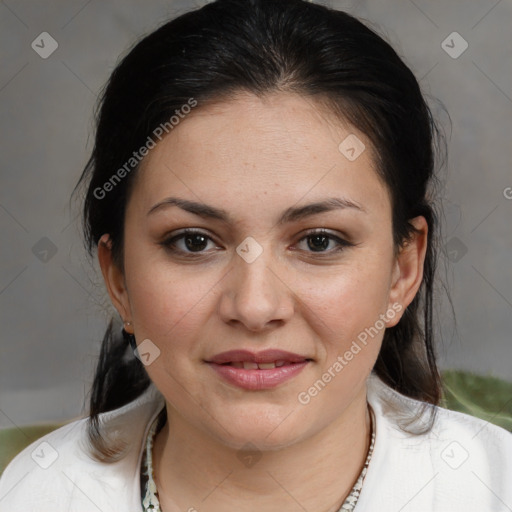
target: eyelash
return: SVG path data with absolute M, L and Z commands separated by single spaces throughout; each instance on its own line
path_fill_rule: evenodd
M 179 234 L 167 239 L 159 244 L 172 253 L 178 253 L 185 254 L 189 257 L 201 257 L 205 255 L 205 252 L 201 251 L 194 252 L 192 251 L 183 251 L 176 248 L 176 242 L 183 239 L 188 236 L 199 235 L 213 242 L 212 238 L 205 233 L 199 230 L 189 228 L 184 230 Z M 331 255 L 342 251 L 346 248 L 356 245 L 332 234 L 323 229 L 309 231 L 298 241 L 300 242 L 314 236 L 324 236 L 337 243 L 338 245 L 335 249 L 327 251 L 305 251 L 322 257 L 324 255 Z

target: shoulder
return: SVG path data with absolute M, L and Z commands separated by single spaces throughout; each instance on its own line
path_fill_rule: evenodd
M 105 512 L 112 510 L 129 509 L 137 499 L 140 504 L 139 468 L 144 436 L 150 423 L 166 402 L 152 384 L 139 398 L 121 408 L 100 415 L 100 424 L 108 439 L 124 442 L 126 448 L 121 459 L 111 463 L 100 462 L 93 457 L 87 438 L 87 418 L 74 421 L 44 436 L 27 447 L 10 462 L 0 478 L 0 511 L 9 510 L 40 511 L 46 508 L 55 512 L 64 511 L 87 511 L 99 509 Z
M 403 511 L 412 510 L 460 511 L 477 510 L 512 510 L 512 434 L 504 429 L 469 415 L 432 406 L 397 393 L 374 376 L 369 380 L 368 399 L 375 412 L 377 425 L 376 444 L 371 465 L 375 462 L 372 477 L 369 469 L 367 475 L 369 484 L 375 478 L 375 486 L 379 476 L 386 488 L 384 495 Z

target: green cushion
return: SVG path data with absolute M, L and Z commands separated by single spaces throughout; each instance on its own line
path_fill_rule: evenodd
M 14 458 L 16 454 L 23 450 L 27 446 L 41 437 L 63 425 L 63 424 L 47 424 L 4 429 L 0 430 L 0 475 L 9 462 Z
M 444 393 L 441 405 L 449 409 L 466 413 L 478 417 L 512 431 L 512 383 L 493 377 L 476 375 L 469 372 L 451 370 L 442 372 Z M 24 448 L 34 441 L 65 424 L 66 423 L 26 426 L 21 428 L 12 428 L 0 430 L 0 475 L 10 460 Z
M 478 375 L 470 372 L 451 370 L 442 372 L 444 393 L 442 405 L 447 408 L 472 415 L 502 427 L 512 432 L 512 383 L 495 377 Z

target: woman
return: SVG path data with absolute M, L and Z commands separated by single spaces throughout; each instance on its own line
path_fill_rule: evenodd
M 432 321 L 437 226 L 432 200 L 437 132 L 415 77 L 388 44 L 350 15 L 298 0 L 220 0 L 171 21 L 138 43 L 116 68 L 103 95 L 93 153 L 80 181 L 86 186 L 84 226 L 89 250 L 96 250 L 106 287 L 124 327 L 114 318 L 106 332 L 91 395 L 90 416 L 55 431 L 22 452 L 8 467 L 0 482 L 0 510 L 30 510 L 295 511 L 455 511 L 512 509 L 512 440 L 509 432 L 474 418 L 439 408 L 440 382 L 435 358 Z

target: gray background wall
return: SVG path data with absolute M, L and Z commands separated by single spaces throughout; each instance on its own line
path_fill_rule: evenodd
M 0 119 L 2 138 L 0 157 L 0 428 L 50 420 L 66 420 L 83 413 L 103 330 L 111 310 L 96 267 L 88 261 L 80 239 L 76 208 L 71 208 L 68 199 L 91 149 L 92 114 L 97 95 L 120 55 L 140 36 L 157 27 L 161 22 L 199 4 L 183 1 L 56 0 L 43 2 L 9 0 L 0 2 Z M 439 304 L 440 355 L 442 367 L 470 369 L 512 380 L 511 362 L 512 272 L 512 180 L 511 166 L 512 86 L 512 3 L 508 0 L 451 0 L 443 2 L 399 0 L 333 1 L 327 4 L 364 18 L 384 35 L 413 68 L 426 94 L 442 101 L 451 116 L 452 128 L 436 102 L 431 106 L 449 135 L 450 154 L 442 192 L 445 210 L 443 273 L 451 292 L 458 325 L 456 332 L 446 299 Z M 46 31 L 58 42 L 58 49 L 45 60 L 30 46 L 34 40 L 40 53 L 52 49 L 47 36 L 37 37 Z M 459 57 L 465 40 L 469 46 Z M 449 35 L 457 31 L 463 39 Z

